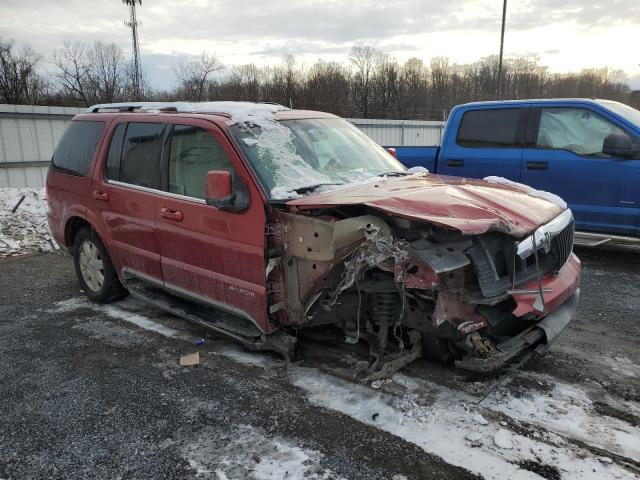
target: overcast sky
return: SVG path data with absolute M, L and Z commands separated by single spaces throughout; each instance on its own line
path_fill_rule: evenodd
M 310 65 L 318 59 L 345 61 L 352 45 L 373 45 L 395 56 L 401 61 L 416 56 L 426 61 L 435 56 L 445 56 L 458 63 L 467 63 L 498 52 L 502 0 L 201 0 L 143 0 L 138 12 L 141 24 L 139 32 L 143 67 L 151 84 L 156 87 L 170 87 L 174 80 L 170 65 L 181 57 L 206 51 L 215 52 L 226 65 L 235 65 L 253 62 L 259 65 L 278 63 L 285 54 L 294 54 L 299 62 Z M 577 71 L 583 68 L 608 66 L 626 71 L 632 86 L 640 88 L 640 57 L 636 43 L 640 35 L 640 0 L 509 0 L 505 41 L 505 56 L 536 56 L 552 71 Z M 130 37 L 124 22 L 128 17 L 127 7 L 117 0 L 0 0 L 0 35 L 32 46 L 46 56 L 66 39 L 85 41 L 100 40 L 120 44 L 129 55 Z

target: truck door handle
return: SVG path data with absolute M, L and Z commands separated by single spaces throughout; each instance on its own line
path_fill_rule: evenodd
M 104 201 L 108 201 L 109 195 L 108 197 L 108 193 L 100 191 L 94 190 L 92 193 L 93 198 L 97 200 Z
M 183 220 L 183 214 L 181 211 L 164 207 L 160 210 L 160 212 L 161 216 L 168 219 L 174 220 L 180 222 Z
M 450 159 L 452 160 L 447 160 L 446 165 L 446 166 L 451 167 L 463 167 L 464 165 L 464 160 L 458 160 Z
M 529 161 L 531 162 L 527 162 L 527 164 L 526 168 L 529 170 L 547 170 L 548 168 L 548 162 L 546 161 Z

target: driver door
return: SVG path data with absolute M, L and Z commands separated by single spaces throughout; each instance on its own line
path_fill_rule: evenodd
M 166 191 L 157 201 L 156 224 L 165 288 L 200 302 L 222 308 L 240 315 L 259 325 L 262 330 L 268 330 L 264 248 L 265 214 L 261 198 L 244 166 L 221 130 L 211 122 L 197 119 L 179 119 L 180 123 L 173 124 L 163 163 Z M 231 173 L 235 186 L 239 180 L 244 182 L 249 192 L 250 200 L 248 209 L 237 213 L 221 211 L 205 203 L 204 195 L 206 173 L 211 170 L 223 170 Z
M 523 150 L 522 182 L 537 189 L 549 191 L 562 197 L 573 211 L 578 230 L 626 234 L 637 234 L 640 215 L 640 159 L 615 158 L 602 153 L 603 142 L 607 134 L 624 131 L 612 121 L 589 109 L 572 107 L 533 108 L 530 120 L 533 124 L 529 131 L 533 134 L 528 140 L 530 147 Z

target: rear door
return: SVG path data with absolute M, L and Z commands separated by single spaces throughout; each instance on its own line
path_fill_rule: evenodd
M 500 176 L 515 181 L 520 181 L 521 175 L 522 139 L 526 122 L 527 108 L 521 104 L 511 106 L 502 106 L 495 108 L 470 109 L 458 112 L 459 118 L 452 118 L 438 160 L 437 173 L 442 174 L 476 178 L 483 178 L 489 176 Z
M 587 107 L 566 105 L 555 107 L 541 107 L 532 109 L 532 136 L 527 139 L 529 148 L 525 148 L 523 155 L 523 182 L 535 188 L 552 192 L 562 197 L 573 211 L 577 228 L 581 230 L 629 234 L 637 233 L 640 210 L 640 159 L 613 158 L 601 153 L 605 137 L 611 133 L 625 131 L 603 112 L 597 112 Z
M 165 193 L 156 207 L 156 218 L 165 287 L 193 299 L 226 309 L 248 319 L 265 331 L 269 331 L 266 312 L 267 301 L 264 251 L 265 213 L 262 199 L 246 169 L 222 131 L 211 122 L 205 120 L 180 118 L 173 126 L 163 169 L 167 176 Z M 204 194 L 206 172 L 212 170 L 223 170 L 231 172 L 235 190 L 241 181 L 249 189 L 250 205 L 246 211 L 238 213 L 221 211 L 205 203 Z
M 108 248 L 116 266 L 120 271 L 129 270 L 138 275 L 162 284 L 162 275 L 160 261 L 160 251 L 156 234 L 156 206 L 157 196 L 161 189 L 160 162 L 167 129 L 165 123 L 137 121 L 119 123 L 113 128 L 104 173 L 104 182 L 99 181 L 92 195 L 94 207 L 107 227 L 110 239 Z

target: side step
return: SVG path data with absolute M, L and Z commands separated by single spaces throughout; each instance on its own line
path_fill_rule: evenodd
M 123 283 L 132 296 L 207 329 L 235 340 L 247 348 L 254 351 L 273 351 L 281 355 L 288 361 L 292 354 L 296 343 L 296 338 L 281 331 L 277 331 L 270 335 L 263 334 L 253 323 L 246 319 L 206 304 L 172 294 L 161 288 L 136 278 L 128 278 Z
M 619 249 L 640 251 L 640 238 L 636 237 L 625 236 L 591 232 L 576 231 L 574 237 L 574 244 L 578 246 L 589 247 L 599 247 L 611 249 Z

